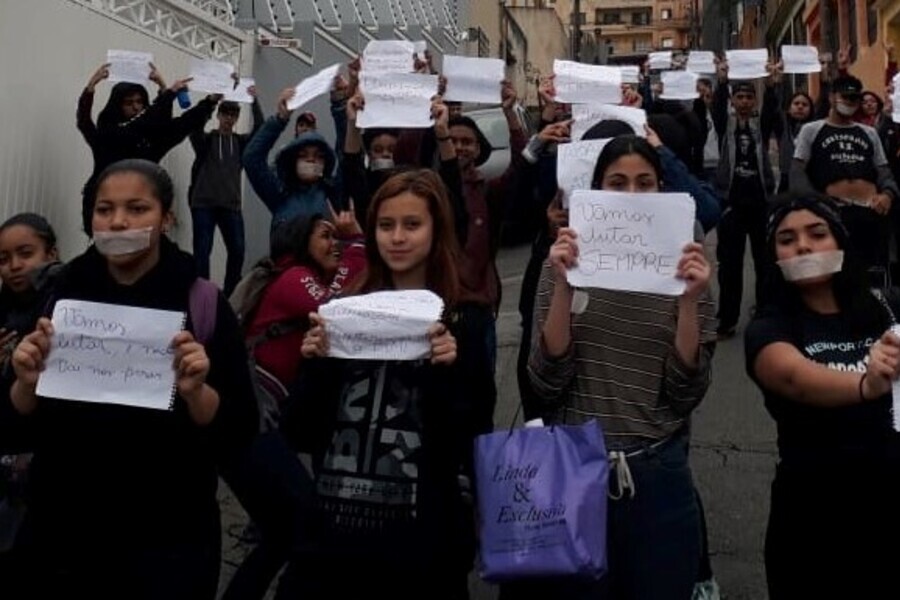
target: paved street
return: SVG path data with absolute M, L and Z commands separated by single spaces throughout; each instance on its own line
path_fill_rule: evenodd
M 762 600 L 766 598 L 762 551 L 768 507 L 768 493 L 775 462 L 774 426 L 765 411 L 758 391 L 745 374 L 741 333 L 736 338 L 718 344 L 711 391 L 695 414 L 691 459 L 697 483 L 705 505 L 714 571 L 725 598 L 732 600 Z M 498 328 L 498 387 L 500 394 L 495 420 L 496 424 L 509 424 L 518 403 L 515 365 L 519 336 L 519 319 L 517 306 L 522 276 L 530 248 L 525 246 L 502 251 L 499 264 L 504 286 L 504 297 Z M 248 547 L 240 538 L 245 517 L 239 506 L 227 493 L 223 492 L 224 561 L 222 579 L 224 585 Z M 496 598 L 496 588 L 480 582 L 472 575 L 472 600 L 492 600 Z M 745 301 L 744 312 L 750 310 Z

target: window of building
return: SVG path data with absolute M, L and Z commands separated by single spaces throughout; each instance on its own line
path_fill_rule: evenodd
M 661 47 L 664 48 L 673 48 L 674 46 L 674 38 L 665 37 L 661 39 Z
M 672 9 L 665 8 L 667 9 L 661 9 L 661 14 L 660 16 L 661 20 L 670 20 L 672 17 Z
M 621 14 L 617 12 L 602 12 L 602 24 L 622 24 Z
M 631 13 L 632 23 L 634 25 L 649 25 L 651 20 L 650 11 L 640 11 Z

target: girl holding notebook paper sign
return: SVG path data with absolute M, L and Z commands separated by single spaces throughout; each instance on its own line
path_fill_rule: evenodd
M 695 583 L 700 553 L 700 518 L 687 456 L 690 415 L 708 388 L 715 339 L 713 309 L 707 290 L 711 270 L 699 243 L 687 244 L 677 262 L 676 276 L 686 284 L 681 297 L 601 289 L 574 289 L 567 281 L 567 271 L 579 261 L 579 240 L 573 228 L 561 228 L 542 272 L 536 301 L 535 334 L 529 367 L 535 391 L 548 415 L 565 423 L 581 423 L 594 418 L 600 422 L 611 458 L 610 494 L 607 547 L 610 572 L 598 582 L 580 581 L 526 582 L 523 597 L 534 597 L 540 587 L 547 597 L 586 598 L 690 598 Z M 661 189 L 662 170 L 657 152 L 642 138 L 621 135 L 608 143 L 601 152 L 594 172 L 592 188 L 620 192 L 656 193 Z
M 148 384 L 135 379 L 119 398 L 99 400 L 115 381 L 108 377 L 113 358 L 92 354 L 67 395 L 38 396 L 39 380 L 54 372 L 65 347 L 59 333 L 78 319 L 40 319 L 36 329 L 17 346 L 12 359 L 17 378 L 9 395 L 16 410 L 30 419 L 36 433 L 28 514 L 20 538 L 31 597 L 81 596 L 94 598 L 213 599 L 217 591 L 221 537 L 218 507 L 216 461 L 237 453 L 254 436 L 258 421 L 237 320 L 221 293 L 214 296 L 217 319 L 206 347 L 194 338 L 197 323 L 188 308 L 196 278 L 193 259 L 164 236 L 172 221 L 173 183 L 163 169 L 150 161 L 128 160 L 112 164 L 98 177 L 93 212 L 94 245 L 67 265 L 54 291 L 54 303 L 85 309 L 102 302 L 95 320 L 83 322 L 85 334 L 68 338 L 68 348 L 79 344 L 81 349 L 135 346 L 159 354 L 158 347 L 145 339 L 92 334 L 89 330 L 106 323 L 105 333 L 138 329 L 141 323 L 113 323 L 110 315 L 136 309 L 179 317 L 183 330 L 159 333 L 168 349 L 157 360 L 172 364 L 174 385 L 168 393 L 169 411 L 145 408 L 134 401 Z M 124 360 L 145 369 L 151 358 L 129 358 Z
M 339 340 L 336 314 L 329 320 L 315 313 L 303 344 L 305 363 L 294 401 L 284 417 L 288 436 L 313 455 L 320 530 L 307 551 L 297 555 L 286 573 L 299 597 L 317 599 L 337 596 L 349 598 L 383 596 L 401 600 L 424 598 L 450 599 L 467 597 L 467 574 L 472 567 L 475 528 L 471 508 L 466 499 L 476 426 L 478 409 L 491 405 L 484 395 L 491 372 L 458 352 L 453 322 L 421 323 L 425 358 L 414 360 L 324 358 L 334 354 Z M 438 176 L 431 170 L 414 170 L 388 178 L 373 198 L 365 229 L 369 270 L 359 291 L 436 296 L 448 315 L 461 294 L 457 267 L 459 255 L 447 193 Z M 352 575 L 335 584 L 332 565 L 341 565 Z M 403 317 L 394 313 L 384 324 Z

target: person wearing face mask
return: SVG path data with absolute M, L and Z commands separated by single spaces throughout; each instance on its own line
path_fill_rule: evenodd
M 345 193 L 353 199 L 360 224 L 364 223 L 372 196 L 384 182 L 401 168 L 410 167 L 396 152 L 401 133 L 421 136 L 422 130 L 368 129 L 363 132 L 355 125 L 359 110 L 364 110 L 365 102 L 363 94 L 358 89 L 346 104 L 347 123 L 341 169 Z M 436 145 L 437 161 L 436 169 L 449 193 L 454 213 L 457 238 L 461 243 L 465 238 L 466 213 L 462 199 L 462 181 L 455 148 L 449 134 L 449 108 L 439 95 L 432 99 L 433 139 Z M 363 155 L 363 149 L 368 163 L 367 168 Z
M 900 372 L 900 338 L 889 331 L 900 309 L 897 298 L 872 292 L 835 204 L 825 196 L 791 193 L 774 206 L 767 226 L 767 278 L 770 302 L 761 307 L 748 327 L 745 339 L 746 371 L 762 391 L 766 408 L 778 426 L 778 461 L 771 490 L 770 512 L 765 544 L 765 562 L 769 596 L 773 600 L 796 598 L 839 598 L 896 597 L 900 591 L 894 573 L 900 554 L 895 540 L 900 528 L 900 435 L 892 428 L 891 389 Z
M 757 273 L 755 295 L 758 304 L 761 297 L 760 274 L 764 256 L 764 238 L 767 198 L 774 190 L 775 182 L 759 115 L 756 89 L 752 82 L 744 81 L 731 82 L 729 95 L 728 64 L 723 61 L 718 64 L 718 86 L 715 92 L 712 115 L 720 146 L 720 159 L 717 171 L 716 182 L 720 197 L 724 202 L 721 220 L 718 226 L 718 241 L 716 252 L 718 261 L 719 301 L 718 317 L 719 321 L 718 335 L 723 339 L 731 337 L 735 334 L 740 317 L 743 290 L 744 256 L 746 241 L 749 237 L 754 266 Z M 729 98 L 735 114 L 728 112 Z
M 10 392 L 11 405 L 34 426 L 36 442 L 30 472 L 28 512 L 17 542 L 23 556 L 29 598 L 86 597 L 101 599 L 116 598 L 210 600 L 216 597 L 220 565 L 221 526 L 217 500 L 218 462 L 238 453 L 252 441 L 258 421 L 243 342 L 235 315 L 221 292 L 212 297 L 217 309 L 208 339 L 198 340 L 202 315 L 189 309 L 197 280 L 193 258 L 179 249 L 164 233 L 173 223 L 174 184 L 165 171 L 151 161 L 132 159 L 111 164 L 97 179 L 93 215 L 94 244 L 66 265 L 54 288 L 53 301 L 71 300 L 183 313 L 183 329 L 171 337 L 173 385 L 170 411 L 126 405 L 124 397 L 111 402 L 84 402 L 37 395 L 37 382 L 46 365 L 55 331 L 52 321 L 43 316 L 17 346 L 11 359 L 16 378 Z M 102 377 L 98 374 L 83 373 L 83 378 Z M 49 316 L 55 307 L 48 305 L 45 314 Z
M 274 168 L 269 166 L 267 159 L 270 151 L 290 120 L 291 111 L 287 107 L 287 103 L 294 94 L 294 88 L 287 88 L 279 95 L 276 114 L 269 118 L 251 139 L 243 153 L 243 166 L 253 189 L 272 214 L 270 234 L 278 227 L 299 216 L 311 216 L 317 214 L 328 214 L 330 201 L 337 201 L 336 193 L 328 178 L 334 171 L 336 161 L 335 154 L 323 137 L 315 131 L 308 131 L 297 136 L 277 153 Z
M 844 222 L 865 265 L 870 271 L 873 286 L 885 287 L 887 283 L 890 226 L 888 215 L 894 202 L 900 195 L 878 134 L 872 127 L 853 121 L 862 101 L 862 84 L 856 77 L 842 76 L 834 80 L 830 99 L 831 109 L 827 117 L 804 125 L 798 134 L 790 176 L 791 190 L 802 193 L 822 193 L 840 200 Z

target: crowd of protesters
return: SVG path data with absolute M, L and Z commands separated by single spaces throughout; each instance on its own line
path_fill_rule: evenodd
M 83 226 L 92 243 L 76 257 L 60 257 L 53 227 L 39 214 L 16 214 L 0 225 L 0 524 L 0 594 L 5 598 L 216 598 L 222 547 L 216 482 L 224 478 L 253 521 L 258 543 L 225 589 L 225 599 L 262 599 L 274 584 L 277 598 L 371 597 L 465 599 L 479 535 L 473 501 L 473 440 L 494 428 L 497 319 L 502 289 L 496 263 L 506 216 L 514 212 L 538 223 L 519 303 L 523 330 L 516 375 L 525 416 L 553 423 L 599 422 L 611 461 L 607 546 L 609 570 L 601 579 L 537 577 L 501 585 L 502 598 L 717 599 L 703 506 L 688 464 L 692 414 L 711 386 L 715 346 L 739 331 L 746 239 L 750 238 L 756 296 L 745 332 L 746 366 L 777 426 L 779 455 L 764 551 L 770 598 L 889 597 L 900 501 L 900 435 L 892 429 L 891 388 L 900 371 L 900 337 L 891 332 L 900 301 L 891 291 L 893 242 L 900 237 L 900 131 L 891 117 L 892 86 L 869 91 L 847 71 L 848 48 L 819 75 L 818 98 L 790 86 L 775 56 L 763 81 L 731 80 L 724 58 L 713 77 L 698 79 L 696 101 L 663 100 L 645 63 L 640 84 L 623 86 L 623 105 L 647 112 L 645 131 L 612 119 L 593 124 L 582 139 L 607 139 L 594 167 L 589 189 L 631 194 L 686 193 L 693 199 L 697 224 L 674 269 L 685 288 L 680 296 L 571 286 L 566 275 L 579 261 L 579 237 L 570 224 L 557 178 L 557 149 L 572 140 L 571 106 L 557 101 L 553 76 L 539 81 L 540 115 L 533 136 L 519 115 L 517 90 L 508 82 L 497 83 L 512 156 L 503 173 L 489 178 L 482 170 L 493 149 L 478 124 L 437 93 L 431 101 L 432 127 L 360 129 L 358 116 L 366 107 L 358 60 L 348 63 L 331 91 L 334 145 L 317 132 L 317 115 L 304 111 L 293 120 L 293 138 L 270 155 L 291 123 L 293 87 L 283 90 L 267 119 L 252 90 L 252 129 L 235 132 L 242 106 L 212 94 L 175 117 L 172 104 L 189 79 L 168 86 L 155 65 L 149 78 L 160 89 L 152 100 L 142 84 L 117 83 L 95 123 L 91 113 L 95 90 L 110 74 L 105 64 L 91 76 L 78 101 L 77 124 L 94 158 L 82 192 Z M 54 305 L 67 299 L 184 312 L 188 318 L 172 342 L 175 389 L 170 412 L 41 396 L 36 389 L 52 345 Z M 332 299 L 388 290 L 428 290 L 444 301 L 444 315 L 429 328 L 430 356 L 418 362 L 329 358 L 329 322 L 318 310 Z M 243 277 L 245 246 L 241 171 L 271 216 L 269 254 Z M 172 180 L 158 162 L 186 138 L 196 154 L 188 198 L 177 198 Z M 168 238 L 176 201 L 191 207 L 193 257 Z M 228 251 L 222 292 L 209 286 L 210 255 L 217 227 Z M 259 403 L 261 385 L 275 391 L 272 406 Z M 197 314 L 195 298 L 208 295 L 207 314 Z M 434 72 L 428 54 L 414 68 Z M 715 262 L 705 249 L 715 239 Z

